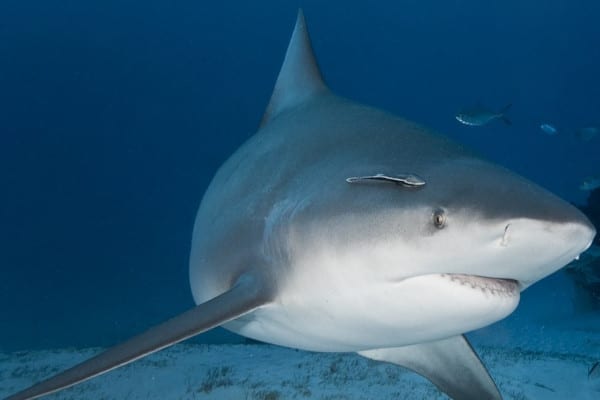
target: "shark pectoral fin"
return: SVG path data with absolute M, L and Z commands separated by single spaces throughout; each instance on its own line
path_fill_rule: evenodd
M 252 276 L 241 276 L 236 285 L 226 292 L 138 335 L 121 344 L 117 345 L 94 357 L 50 378 L 5 399 L 6 400 L 23 400 L 34 399 L 63 389 L 132 362 L 145 356 L 189 338 L 236 318 L 270 302 L 270 293 L 260 281 Z
M 501 400 L 502 397 L 487 370 L 464 336 L 457 336 L 442 340 L 395 348 L 386 348 L 362 351 L 358 354 L 371 359 L 397 364 L 412 370 L 428 379 L 442 391 L 455 400 Z

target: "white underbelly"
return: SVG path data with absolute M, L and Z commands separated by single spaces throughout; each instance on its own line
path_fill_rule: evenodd
M 364 285 L 332 287 L 314 282 L 308 293 L 305 285 L 287 287 L 285 292 L 274 302 L 223 326 L 227 329 L 253 339 L 289 347 L 315 351 L 356 351 L 375 348 L 400 346 L 444 338 L 486 326 L 507 316 L 516 308 L 519 300 L 519 291 L 506 291 L 480 278 L 474 283 L 449 275 L 435 275 L 414 277 L 397 282 Z

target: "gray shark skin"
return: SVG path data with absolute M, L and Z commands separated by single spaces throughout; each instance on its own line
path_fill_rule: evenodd
M 486 326 L 509 315 L 517 306 L 521 291 L 570 262 L 589 247 L 596 230 L 579 210 L 520 176 L 480 158 L 458 144 L 409 121 L 337 96 L 326 87 L 314 57 L 302 13 L 300 11 L 277 83 L 260 128 L 217 172 L 201 203 L 194 226 L 190 260 L 190 285 L 197 306 L 95 357 L 12 396 L 11 400 L 32 399 L 69 387 L 219 325 L 260 341 L 307 350 L 331 352 L 356 352 L 371 359 L 402 365 L 424 376 L 452 398 L 461 400 L 502 399 L 498 389 L 462 333 Z

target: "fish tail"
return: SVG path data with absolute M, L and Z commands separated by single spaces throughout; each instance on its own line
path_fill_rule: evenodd
M 512 125 L 512 121 L 506 116 L 505 115 L 501 115 L 501 118 L 504 123 L 510 126 Z

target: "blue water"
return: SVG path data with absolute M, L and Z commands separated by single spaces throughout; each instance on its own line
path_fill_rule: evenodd
M 330 88 L 345 96 L 392 111 L 441 131 L 577 204 L 584 204 L 587 195 L 577 188 L 584 176 L 600 174 L 600 136 L 584 144 L 571 134 L 576 128 L 600 124 L 600 52 L 600 2 L 593 0 L 504 1 L 500 2 L 415 0 L 395 2 L 309 1 L 214 2 L 180 1 L 81 1 L 3 0 L 0 9 L 0 350 L 113 344 L 193 305 L 187 279 L 187 259 L 194 215 L 206 187 L 219 165 L 256 129 L 270 95 L 293 25 L 298 5 L 304 7 L 317 57 Z M 460 125 L 453 117 L 460 108 L 480 103 L 499 109 L 512 102 L 510 127 L 498 122 L 477 128 Z M 541 295 L 559 292 L 570 284 L 561 276 L 543 282 L 524 298 L 530 303 L 547 301 Z M 235 339 L 218 330 L 200 340 L 219 341 Z M 538 127 L 547 122 L 559 128 L 559 135 L 547 136 Z

